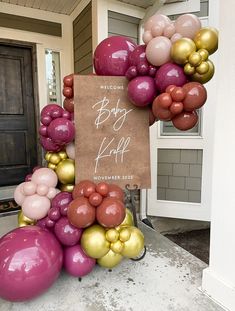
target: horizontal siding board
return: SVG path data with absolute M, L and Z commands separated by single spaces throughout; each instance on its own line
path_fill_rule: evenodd
M 12 14 L 0 13 L 0 27 L 3 27 L 16 29 L 33 32 L 39 33 L 56 36 L 61 37 L 62 35 L 62 27 L 60 23 L 51 22 L 42 20 L 25 17 L 13 15 Z
M 91 14 L 91 10 L 90 10 L 81 18 L 79 18 L 78 22 L 73 24 L 74 30 L 74 32 L 76 35 L 82 32 L 91 22 L 91 18 L 92 18 Z
M 75 49 L 75 54 L 77 55 L 76 60 L 80 59 L 81 57 L 82 59 L 82 56 L 87 54 L 88 53 L 92 50 L 92 42 L 93 41 L 89 40 L 87 41 L 81 46 L 77 49 Z
M 91 52 L 84 57 L 77 61 L 76 62 L 79 69 L 79 71 L 81 71 L 89 67 L 90 65 L 91 67 L 92 61 L 92 52 Z
M 93 68 L 94 67 L 90 66 L 89 67 L 81 71 L 80 74 L 84 75 L 91 74 L 93 72 Z
M 126 21 L 122 21 L 115 19 L 109 18 L 108 23 L 108 31 L 111 33 L 116 33 L 130 37 L 137 38 L 138 36 L 138 28 L 136 24 L 133 24 Z
M 128 23 L 132 23 L 138 25 L 140 21 L 140 19 L 130 16 L 126 15 L 111 11 L 108 12 L 108 17 L 113 19 L 117 19 L 121 21 L 127 21 Z
M 77 23 L 83 16 L 87 14 L 88 11 L 91 11 L 91 1 L 83 10 L 77 17 L 74 21 L 73 23 L 75 24 L 73 25 L 77 24 Z
M 84 31 L 79 34 L 81 35 L 77 35 L 75 38 L 74 36 L 74 49 L 76 49 L 83 45 L 86 41 L 91 40 L 92 42 L 92 26 L 90 23 L 89 26 L 85 29 L 84 30 Z

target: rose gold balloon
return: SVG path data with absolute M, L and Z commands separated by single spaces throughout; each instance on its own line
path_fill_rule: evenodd
M 177 114 L 181 113 L 183 111 L 184 107 L 182 102 L 173 102 L 171 106 L 170 107 L 170 113 L 171 111 L 174 115 Z
M 109 191 L 107 195 L 107 197 L 116 198 L 121 201 L 124 201 L 124 191 L 118 186 L 114 184 L 109 184 Z
M 195 111 L 189 112 L 187 112 L 183 111 L 183 112 L 175 116 L 172 120 L 173 125 L 178 129 L 184 131 L 191 129 L 197 124 L 198 120 L 198 116 L 196 112 Z
M 75 112 L 74 111 L 74 98 L 65 98 L 63 104 L 64 109 L 71 113 Z
M 92 205 L 96 207 L 100 205 L 103 199 L 102 195 L 99 193 L 96 192 L 92 193 L 89 197 L 89 203 Z
M 184 89 L 181 87 L 176 87 L 172 90 L 171 94 L 171 98 L 172 96 L 173 101 L 180 102 L 184 99 L 186 94 L 185 93 Z
M 93 182 L 88 180 L 83 180 L 85 181 L 81 181 L 79 184 L 75 185 L 75 186 L 72 193 L 73 199 L 76 199 L 78 197 L 84 196 L 84 193 L 85 189 L 89 188 L 89 191 L 94 190 L 93 192 L 95 192 L 95 188 L 96 186 Z M 91 191 L 90 195 L 92 193 Z
M 171 120 L 173 116 L 173 114 L 169 111 L 168 106 L 165 108 L 164 108 L 160 105 L 159 96 L 153 101 L 152 108 L 152 110 L 155 117 L 160 120 L 167 121 Z M 168 93 L 164 93 L 162 94 L 166 94 Z M 169 93 L 168 95 L 170 96 Z M 172 101 L 171 102 L 172 104 Z
M 95 219 L 95 209 L 89 202 L 87 198 L 82 197 L 78 197 L 70 203 L 68 207 L 68 210 L 67 215 L 69 220 L 71 224 L 78 228 L 85 228 L 89 226 L 94 223 Z
M 200 29 L 201 27 L 201 23 L 199 19 L 196 15 L 192 14 L 185 14 L 180 16 L 179 16 L 175 22 L 175 26 L 176 32 L 177 33 L 181 34 L 182 36 L 188 38 L 193 39 L 196 34 Z
M 172 103 L 172 99 L 170 94 L 166 93 L 163 93 L 159 95 L 157 99 L 158 102 L 160 107 L 164 109 L 165 109 L 169 108 Z
M 101 182 L 97 184 L 96 187 L 96 192 L 97 192 L 103 196 L 107 196 L 107 195 L 109 191 L 109 186 L 108 184 L 104 182 Z
M 183 100 L 184 110 L 187 111 L 192 111 L 201 107 L 205 104 L 207 97 L 207 92 L 204 86 L 201 84 L 197 82 L 189 82 L 183 86 L 183 89 L 186 95 L 184 101 Z

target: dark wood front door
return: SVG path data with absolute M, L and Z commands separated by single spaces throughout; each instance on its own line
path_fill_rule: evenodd
M 32 169 L 37 163 L 37 143 L 36 132 L 35 113 L 34 94 L 32 68 L 32 49 L 29 47 L 14 46 L 0 43 L 0 186 L 16 185 L 23 181 L 25 176 L 30 173 Z

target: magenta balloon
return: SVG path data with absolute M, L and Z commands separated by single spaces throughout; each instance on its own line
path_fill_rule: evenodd
M 60 210 L 61 215 L 65 216 L 67 215 L 67 211 L 69 203 L 73 200 L 72 195 L 71 193 L 67 192 L 60 192 L 52 199 L 51 204 L 52 208 L 56 208 Z
M 114 36 L 107 38 L 100 43 L 97 47 L 94 54 L 94 63 L 95 71 L 97 75 L 115 76 L 123 76 L 126 72 L 130 65 L 129 62 L 129 54 L 133 51 L 136 46 L 136 44 L 132 41 L 126 37 L 120 36 Z
M 79 244 L 74 246 L 64 248 L 64 267 L 67 272 L 71 275 L 75 277 L 82 277 L 90 273 L 94 267 L 96 263 L 96 260 L 86 255 Z
M 63 150 L 63 146 L 56 144 L 52 139 L 48 137 L 40 136 L 40 143 L 44 150 L 45 149 L 46 151 L 57 152 L 59 152 L 62 148 Z
M 147 63 L 146 55 L 145 51 L 146 49 L 146 45 L 139 45 L 135 47 L 135 49 L 131 52 L 130 52 L 129 56 L 129 60 L 130 66 L 137 66 L 140 62 L 144 62 Z
M 56 223 L 54 228 L 54 232 L 56 236 L 61 243 L 62 244 L 68 246 L 72 246 L 78 243 L 81 237 L 82 231 L 82 229 L 79 229 L 73 226 L 69 221 L 67 217 L 61 217 Z
M 48 127 L 47 132 L 48 130 L 48 136 L 56 143 L 62 144 L 66 144 L 70 142 L 74 139 L 75 133 L 75 129 L 74 125 L 70 120 L 62 118 L 57 118 L 53 120 Z
M 22 301 L 31 299 L 41 294 L 45 291 L 52 285 L 59 275 L 62 266 L 63 258 L 62 248 L 52 233 L 37 226 L 27 226 L 13 230 L 0 239 L 0 278 L 1 282 L 0 291 L 0 297 L 10 301 Z
M 41 111 L 41 115 L 42 117 L 46 116 L 50 116 L 54 118 L 62 116 L 63 110 L 64 109 L 60 106 L 56 104 L 49 104 L 45 106 Z
M 128 91 L 127 89 L 129 99 L 133 104 L 137 106 L 142 107 L 146 106 L 152 102 L 156 95 L 156 87 L 153 78 L 146 76 L 139 76 L 130 81 L 128 85 Z
M 164 92 L 169 85 L 173 85 L 180 86 L 184 85 L 187 81 L 187 77 L 184 73 L 184 72 L 183 68 L 178 65 L 172 63 L 169 63 L 162 65 L 159 69 L 156 74 L 155 79 L 157 90 L 161 92 L 161 93 Z
M 52 220 L 53 221 L 57 221 L 59 220 L 61 216 L 60 211 L 58 208 L 52 207 L 48 212 L 48 218 Z

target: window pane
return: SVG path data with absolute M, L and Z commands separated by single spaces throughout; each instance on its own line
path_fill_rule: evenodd
M 45 51 L 46 63 L 46 72 L 47 92 L 47 103 L 55 103 L 62 104 L 61 101 L 61 87 L 60 66 L 60 56 L 59 52 L 56 52 L 48 49 Z

